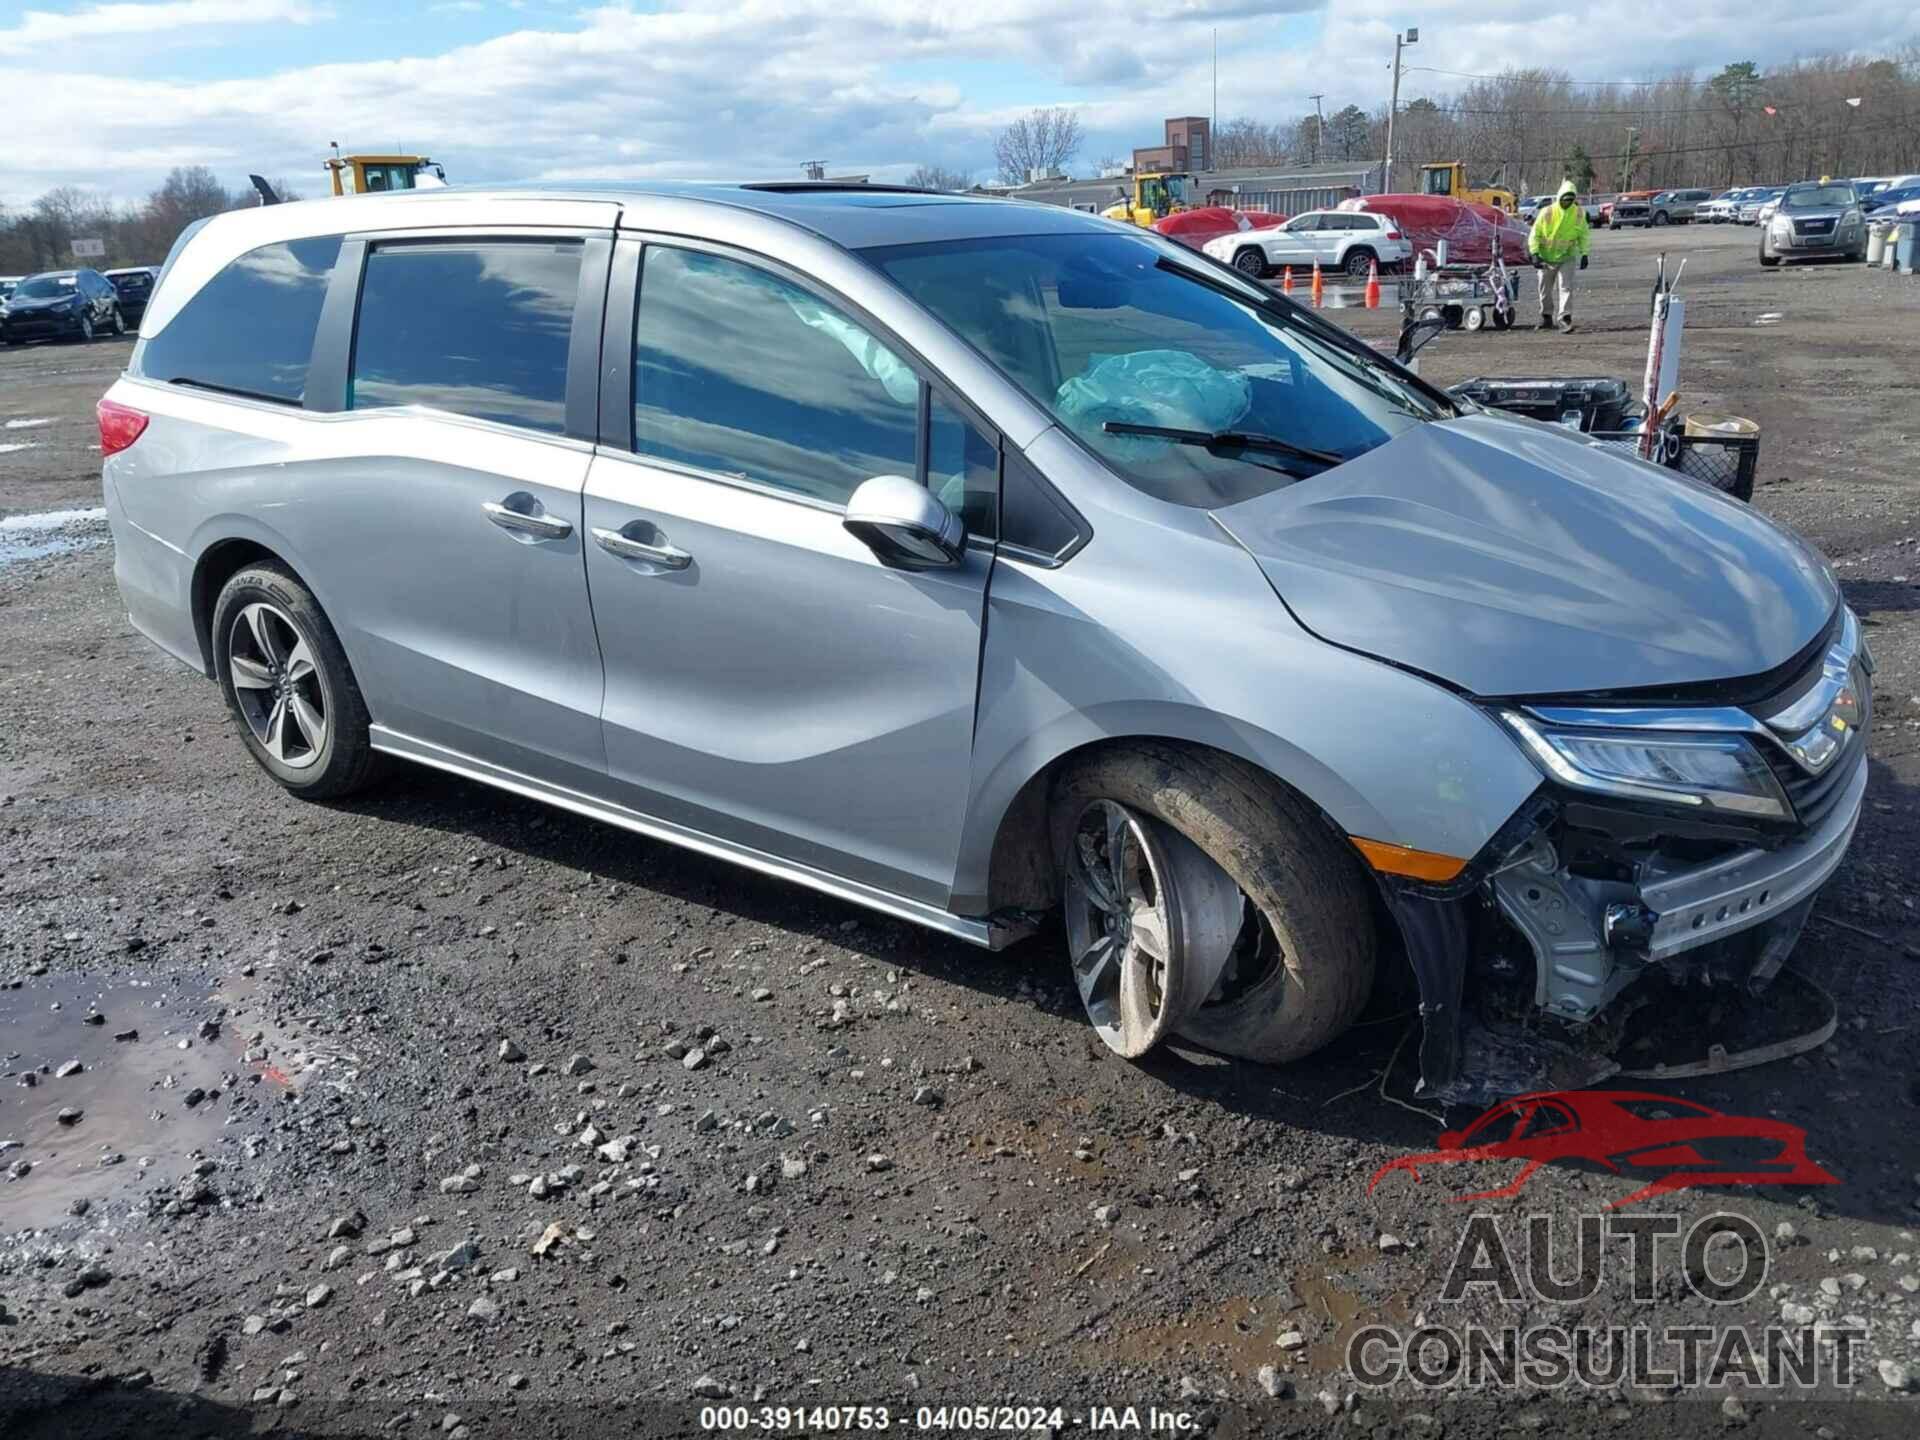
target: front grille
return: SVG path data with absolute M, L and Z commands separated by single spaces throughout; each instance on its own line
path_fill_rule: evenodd
M 1837 221 L 1833 217 L 1793 221 L 1795 233 L 1800 235 L 1811 236 L 1825 235 L 1833 232 Z

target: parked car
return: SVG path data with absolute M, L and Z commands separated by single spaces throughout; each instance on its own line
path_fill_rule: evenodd
M 1612 217 L 1615 206 L 1621 197 L 1617 195 L 1603 199 L 1599 204 L 1597 214 L 1594 218 L 1594 223 L 1606 228 L 1611 228 Z
M 1863 214 L 1850 181 L 1824 183 L 1812 182 L 1788 186 L 1776 209 L 1762 228 L 1759 243 L 1760 265 L 1772 268 L 1782 260 L 1838 255 L 1851 260 L 1864 260 L 1867 240 Z
M 1896 212 L 1904 202 L 1920 198 L 1920 182 L 1905 185 L 1882 188 L 1871 195 L 1861 199 L 1861 207 L 1864 213 L 1871 215 Z
M 1710 189 L 1690 188 L 1661 191 L 1649 201 L 1649 224 L 1657 226 L 1692 222 L 1699 205 L 1710 199 L 1713 193 Z
M 1603 212 L 1614 197 L 1607 195 L 1583 195 L 1576 198 L 1582 207 L 1590 226 L 1603 223 Z
M 1695 222 L 1706 224 L 1730 223 L 1735 217 L 1740 196 L 1745 192 L 1738 189 L 1731 189 L 1702 203 L 1695 212 Z
M 1531 223 L 1542 208 L 1553 205 L 1555 197 L 1551 194 L 1544 194 L 1521 197 L 1516 206 L 1516 214 L 1523 220 Z
M 153 286 L 159 274 L 158 266 L 140 266 L 114 269 L 104 272 L 106 278 L 114 286 L 119 298 L 122 313 L 128 325 L 137 328 L 147 307 Z
M 6 300 L 23 277 L 18 275 L 0 276 L 0 301 Z
M 1071 973 L 1102 1042 L 1129 1057 L 1176 1033 L 1227 1055 L 1294 1060 L 1339 1035 L 1366 1002 L 1378 955 L 1414 955 L 1429 1094 L 1473 1084 L 1461 1001 L 1498 990 L 1558 1027 L 1588 1021 L 1642 975 L 1763 981 L 1852 838 L 1865 786 L 1871 659 L 1824 560 L 1748 506 L 1558 429 L 1454 400 L 1309 310 L 1167 238 L 1061 208 L 869 186 L 659 183 L 604 190 L 477 190 L 285 204 L 215 215 L 177 243 L 125 372 L 98 405 L 117 583 L 135 628 L 218 685 L 246 753 L 293 796 L 330 800 L 371 784 L 381 755 L 409 759 L 993 948 L 1061 916 Z
M 40 273 L 21 280 L 0 308 L 0 343 L 17 344 L 31 340 L 63 337 L 90 341 L 99 333 L 125 334 L 126 326 L 115 289 L 98 271 L 83 269 Z
M 1741 206 L 1739 214 L 1742 224 L 1762 224 L 1769 219 L 1785 192 L 1786 187 L 1766 187 Z
M 1621 194 L 1615 201 L 1609 214 L 1608 223 L 1610 228 L 1624 228 L 1632 226 L 1645 226 L 1651 223 L 1651 203 L 1657 191 L 1633 191 Z
M 1264 276 L 1286 266 L 1308 270 L 1317 262 L 1324 271 L 1344 271 L 1348 276 L 1364 277 L 1376 262 L 1383 269 L 1412 259 L 1413 248 L 1390 216 L 1352 211 L 1324 210 L 1307 212 L 1280 225 L 1230 233 L 1209 241 L 1202 247 L 1205 253 L 1253 277 Z

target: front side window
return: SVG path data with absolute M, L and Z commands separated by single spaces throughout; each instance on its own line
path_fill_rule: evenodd
M 864 328 L 808 291 L 769 271 L 725 256 L 649 245 L 644 258 L 634 340 L 634 448 L 639 454 L 726 475 L 842 506 L 861 483 L 877 475 L 917 475 L 920 379 L 911 368 Z
M 145 336 L 139 353 L 138 372 L 149 378 L 293 404 L 302 404 L 316 328 L 340 245 L 340 236 L 319 236 L 263 246 L 240 256 L 200 288 L 158 333 Z
M 348 390 L 348 409 L 414 405 L 550 433 L 564 431 L 567 361 L 583 246 L 578 240 L 400 242 L 374 247 L 368 255 L 361 291 Z
M 1188 260 L 1174 247 L 1144 235 L 1077 233 L 952 241 L 865 250 L 863 256 L 996 365 L 1127 481 L 1162 501 L 1211 508 L 1229 505 L 1312 476 L 1385 443 L 1415 424 L 1452 415 L 1451 407 L 1384 362 L 1372 361 L 1312 332 L 1257 287 Z M 1173 435 L 1138 434 L 1139 426 L 1175 431 Z
M 1286 224 L 1285 231 L 1296 234 L 1311 232 L 1320 228 L 1321 218 L 1318 214 L 1309 213 L 1298 217 Z
M 997 447 L 936 391 L 929 398 L 926 483 L 950 510 L 961 515 L 969 535 L 993 538 L 998 529 L 999 459 Z

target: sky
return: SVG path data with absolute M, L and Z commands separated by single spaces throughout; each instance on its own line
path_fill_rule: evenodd
M 77 184 L 121 201 L 145 195 L 173 165 L 204 164 L 237 189 L 250 171 L 287 178 L 308 197 L 322 193 L 327 144 L 429 154 L 456 183 L 523 179 L 688 177 L 799 178 L 806 162 L 891 180 L 926 162 L 991 179 L 993 133 L 1009 119 L 1041 104 L 1074 106 L 1088 135 L 1075 168 L 1158 141 L 1163 116 L 1190 114 L 1285 120 L 1309 110 L 1317 90 L 1329 114 L 1350 102 L 1371 110 L 1386 103 L 1395 31 L 1418 25 L 1401 97 L 1443 94 L 1465 82 L 1449 72 L 1485 73 L 1519 65 L 1559 67 L 1575 79 L 1627 80 L 1752 58 L 1763 67 L 1810 54 L 1806 0 L 1589 0 L 1565 6 L 1534 0 L 1042 0 L 673 0 L 584 6 L 537 0 L 119 0 L 112 3 L 0 2 L 0 204 L 19 207 L 55 184 Z M 1854 4 L 1827 10 L 1818 27 L 1819 50 L 1885 53 L 1920 37 L 1909 7 Z M 1218 111 L 1210 47 L 1218 33 Z

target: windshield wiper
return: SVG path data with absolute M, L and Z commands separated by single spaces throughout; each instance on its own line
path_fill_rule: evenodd
M 1345 456 L 1301 446 L 1281 438 L 1260 433 L 1234 430 L 1206 431 L 1164 427 L 1107 420 L 1102 427 L 1105 433 L 1157 438 L 1209 448 L 1270 450 L 1332 467 L 1344 463 Z

